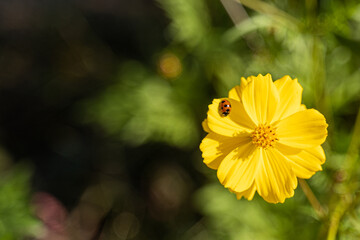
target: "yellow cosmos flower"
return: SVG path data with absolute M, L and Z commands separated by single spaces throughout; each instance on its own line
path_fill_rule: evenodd
M 297 186 L 297 177 L 306 179 L 311 177 L 316 172 L 322 170 L 321 166 L 325 161 L 325 153 L 320 145 L 325 141 L 327 134 L 327 125 L 324 116 L 315 109 L 308 109 L 301 104 L 302 88 L 296 79 L 285 76 L 273 82 L 270 73 L 263 77 L 260 73 L 257 77 L 253 76 L 241 79 L 241 85 L 230 90 L 228 98 L 220 99 L 214 99 L 208 110 L 207 117 L 203 123 L 203 128 L 208 133 L 200 145 L 205 164 L 212 169 L 217 169 L 217 176 L 221 183 L 232 192 L 236 193 L 238 199 L 244 197 L 249 200 L 253 198 L 256 191 L 262 198 L 271 203 L 284 202 L 286 198 L 292 197 Z M 224 100 L 232 106 L 224 106 L 231 109 L 227 115 L 221 108 Z

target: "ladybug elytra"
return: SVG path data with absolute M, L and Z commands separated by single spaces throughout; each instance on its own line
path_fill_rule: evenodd
M 231 110 L 231 105 L 229 101 L 227 100 L 222 100 L 219 105 L 219 110 L 222 116 L 226 117 L 230 112 Z

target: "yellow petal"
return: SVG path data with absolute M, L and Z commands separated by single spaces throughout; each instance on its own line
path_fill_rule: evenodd
M 307 179 L 314 175 L 317 171 L 321 171 L 322 169 L 321 165 L 325 162 L 325 154 L 323 148 L 320 146 L 303 150 L 297 154 L 291 155 L 284 154 L 284 152 L 280 146 L 280 149 L 277 145 L 278 150 L 288 159 L 296 176 L 300 178 Z
M 243 90 L 249 82 L 253 80 L 254 76 L 251 76 L 246 79 L 243 77 L 241 77 L 241 83 L 240 88 L 241 86 L 241 93 Z
M 256 191 L 255 182 L 248 188 L 248 189 L 242 192 L 233 192 L 235 193 L 238 200 L 239 200 L 243 197 L 250 201 L 251 200 L 252 200 L 254 196 Z
M 264 198 L 267 202 L 273 203 L 284 202 L 286 198 L 292 197 L 294 194 L 294 190 L 297 185 L 297 178 L 292 170 L 290 165 L 283 155 L 278 152 L 275 148 L 271 148 L 264 150 L 263 148 L 259 148 L 260 150 L 260 156 L 258 171 L 255 180 L 256 188 L 260 196 Z
M 229 98 L 239 101 L 241 101 L 241 97 L 243 89 L 244 89 L 248 82 L 248 80 L 243 77 L 241 79 L 241 84 L 240 86 L 236 86 L 229 91 Z M 249 78 L 249 81 L 251 81 L 251 78 Z
M 209 127 L 208 128 L 208 123 L 206 118 L 204 121 L 203 119 L 202 126 L 204 131 L 208 133 L 212 132 L 211 131 Z
M 241 101 L 241 88 L 240 86 L 236 86 L 230 90 L 229 93 L 229 98 L 239 101 Z
M 275 114 L 274 119 L 275 121 L 281 119 L 285 118 L 299 111 L 300 110 L 302 94 L 302 90 L 303 90 L 297 79 L 292 80 L 289 75 L 287 75 L 275 81 L 274 84 L 276 87 L 279 93 L 280 99 L 280 103 Z
M 321 113 L 314 109 L 310 109 L 298 112 L 282 120 L 275 124 L 276 128 L 276 134 L 279 140 L 278 142 L 285 145 L 295 148 L 299 148 L 301 149 L 308 148 L 312 148 L 321 145 L 325 141 L 327 134 L 327 126 L 326 121 L 324 117 Z
M 209 129 L 214 132 L 226 136 L 235 136 L 244 131 L 250 132 L 254 129 L 255 125 L 251 120 L 245 111 L 242 103 L 233 99 L 225 99 L 230 102 L 231 106 L 231 110 L 229 114 L 225 117 L 221 115 L 221 112 L 219 112 L 219 104 L 224 99 L 214 99 L 211 105 L 209 105 L 208 116 L 207 120 Z
M 246 190 L 253 184 L 254 180 L 257 163 L 258 159 L 256 151 L 256 147 L 252 144 L 250 136 L 247 140 L 244 138 L 242 143 L 235 149 L 226 156 L 221 163 L 218 169 L 217 175 L 219 180 L 225 187 L 230 189 L 235 192 L 241 192 Z
M 242 101 L 244 105 L 245 110 L 256 125 L 268 123 L 272 122 L 275 113 L 279 102 L 279 95 L 277 90 L 273 82 L 270 73 L 263 77 L 260 73 L 257 77 L 253 77 L 251 81 L 249 81 L 245 87 L 242 92 Z
M 302 111 L 307 109 L 306 105 L 305 104 L 301 104 L 299 111 Z
M 218 169 L 221 162 L 229 153 L 237 147 L 244 142 L 243 136 L 239 137 L 228 137 L 224 136 L 211 132 L 203 139 L 200 145 L 200 149 L 202 152 L 203 162 L 210 168 L 214 169 Z

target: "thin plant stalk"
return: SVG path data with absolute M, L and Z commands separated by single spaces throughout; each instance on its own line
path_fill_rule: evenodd
M 359 134 L 360 136 L 360 108 L 359 108 L 354 128 L 353 133 L 352 139 L 350 143 L 344 165 L 348 176 L 344 184 L 348 186 L 352 181 L 354 177 L 354 170 L 356 166 L 358 158 L 360 145 Z M 332 213 L 330 217 L 330 220 L 328 233 L 327 240 L 335 240 L 338 230 L 341 219 L 344 215 L 353 202 L 351 195 L 351 191 L 342 195 L 339 200 Z
M 319 218 L 319 219 L 323 219 L 327 216 L 327 212 L 326 210 L 320 203 L 312 191 L 310 187 L 304 179 L 297 179 L 299 180 L 299 184 L 303 191 L 305 195 L 309 201 L 315 212 Z

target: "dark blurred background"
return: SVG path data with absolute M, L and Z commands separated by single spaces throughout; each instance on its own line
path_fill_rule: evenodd
M 76 106 L 83 101 L 94 98 L 116 81 L 120 63 L 129 58 L 151 64 L 151 55 L 163 48 L 166 43 L 163 37 L 163 30 L 167 21 L 161 10 L 152 1 L 135 1 L 127 4 L 123 1 L 1 1 L 1 7 L 1 94 L 1 138 L 3 147 L 7 149 L 15 159 L 28 161 L 34 164 L 34 188 L 50 192 L 61 199 L 68 208 L 73 207 L 86 186 L 100 173 L 102 168 L 108 164 L 119 164 L 132 155 L 125 156 L 132 147 L 121 141 L 115 142 L 94 125 L 82 123 L 82 108 Z M 111 170 L 115 171 L 121 169 L 125 175 L 135 174 L 141 178 L 140 171 L 121 168 L 133 168 L 138 160 L 134 159 L 126 165 Z M 131 115 L 131 113 L 118 112 L 122 115 Z
M 12 209 L 26 212 L 28 202 L 34 194 L 44 211 L 54 211 L 52 218 L 39 216 L 52 230 L 51 221 L 61 221 L 56 219 L 60 211 L 66 211 L 69 219 L 77 209 L 81 209 L 73 224 L 79 224 L 80 228 L 91 233 L 78 239 L 98 239 L 102 232 L 107 236 L 103 239 L 127 239 L 127 235 L 141 239 L 157 239 L 183 232 L 199 219 L 199 214 L 193 211 L 189 198 L 190 194 L 199 186 L 203 179 L 193 167 L 194 160 L 201 161 L 197 145 L 189 146 L 188 141 L 173 137 L 174 133 L 166 133 L 162 126 L 155 126 L 155 130 L 148 130 L 147 115 L 137 117 L 140 122 L 144 118 L 144 123 L 139 122 L 128 130 L 125 141 L 120 132 L 126 131 L 129 119 L 134 118 L 141 107 L 138 91 L 147 91 L 150 100 L 154 97 L 159 105 L 152 113 L 165 124 L 173 125 L 174 115 L 167 116 L 168 108 L 174 107 L 165 100 L 171 93 L 156 99 L 157 91 L 169 91 L 172 83 L 158 72 L 158 62 L 170 40 L 164 30 L 170 22 L 157 2 L 144 0 L 130 1 L 16 1 L 0 1 L 0 133 L 1 145 L 5 155 L 12 159 L 3 169 L 13 170 L 14 164 L 30 175 L 25 181 L 23 188 L 18 190 L 24 192 L 24 209 Z M 101 114 L 99 108 L 110 108 L 114 115 L 104 113 L 104 122 L 113 122 L 114 127 L 103 127 L 94 120 L 93 114 Z M 18 239 L 27 233 L 26 226 L 22 226 L 23 230 L 4 230 L 4 236 L 8 235 L 9 239 Z M 195 135 L 191 141 L 199 141 L 200 118 L 197 127 L 193 124 L 185 134 Z M 146 76 L 130 76 L 130 74 L 153 74 L 155 79 L 145 90 L 142 86 Z M 110 96 L 110 106 L 100 106 L 106 96 Z M 168 145 L 164 139 L 175 138 L 176 144 Z M 14 223 L 27 225 L 22 220 L 15 217 Z M 140 62 L 149 69 L 149 73 L 140 73 L 145 71 Z M 114 85 L 120 90 L 109 93 Z M 57 238 L 44 233 L 44 238 Z M 50 195 L 36 195 L 37 191 Z M 51 197 L 59 201 L 51 204 Z M 123 79 L 123 74 L 129 74 L 128 78 Z M 157 137 L 159 141 L 148 141 Z M 127 67 L 122 65 L 130 60 Z M 34 224 L 29 220 L 28 226 Z M 187 127 L 183 125 L 181 131 Z
M 358 56 L 360 37 L 360 4 L 356 1 L 307 0 L 305 3 L 293 0 L 255 1 L 244 6 L 232 0 L 211 1 L 139 0 L 130 1 L 116 0 L 63 1 L 3 0 L 0 4 L 0 240 L 35 239 L 194 239 L 323 239 L 326 229 L 315 215 L 301 190 L 296 190 L 295 197 L 280 205 L 268 204 L 256 196 L 254 201 L 238 200 L 217 181 L 216 172 L 204 166 L 198 146 L 205 134 L 201 127 L 201 123 L 213 98 L 225 97 L 231 88 L 240 83 L 241 76 L 271 73 L 274 79 L 287 75 L 298 79 L 304 90 L 303 103 L 324 113 L 330 126 L 328 141 L 324 146 L 328 158 L 323 171 L 313 177 L 310 183 L 321 201 L 331 204 L 331 196 L 342 191 L 337 188 L 344 158 L 349 144 L 360 100 L 360 60 Z M 351 219 L 339 228 L 345 236 L 358 236 L 360 229 Z

